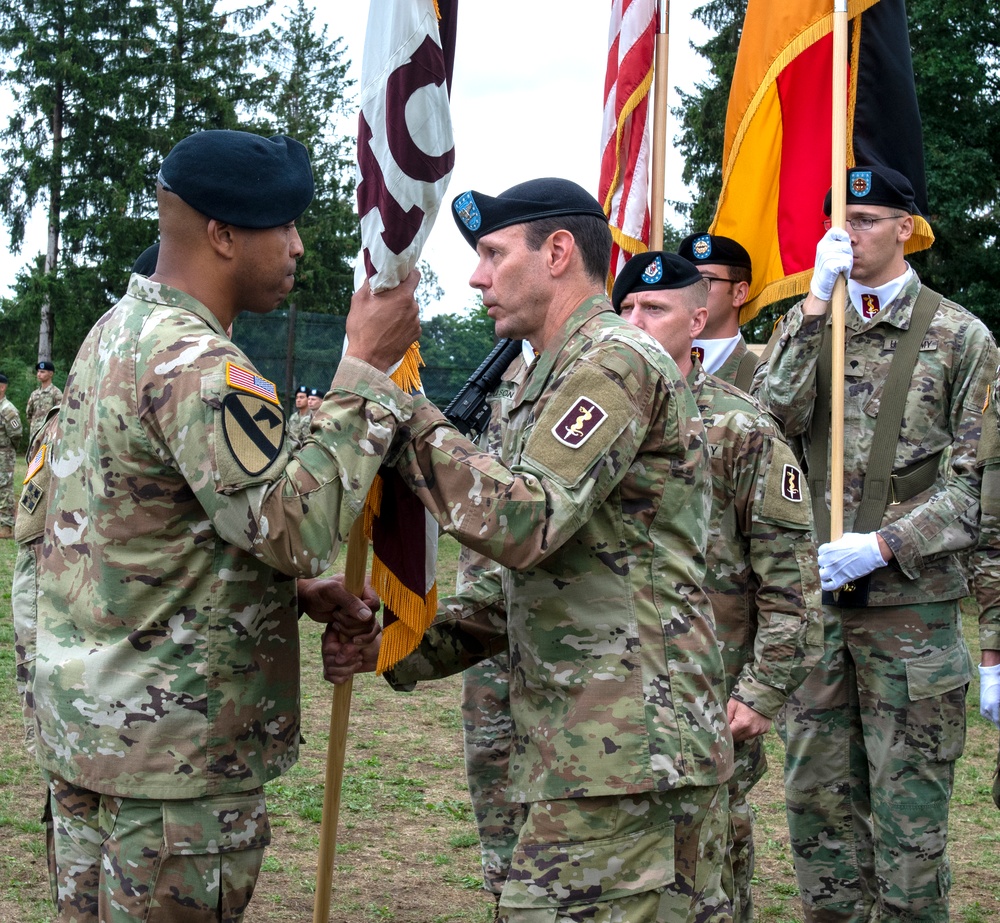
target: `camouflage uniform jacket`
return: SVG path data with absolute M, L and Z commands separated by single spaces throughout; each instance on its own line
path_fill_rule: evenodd
M 411 435 L 398 466 L 442 527 L 462 543 L 497 561 L 511 662 L 510 694 L 514 731 L 509 797 L 513 802 L 623 794 L 723 783 L 732 770 L 732 743 L 726 719 L 723 669 L 702 584 L 710 500 L 704 433 L 694 400 L 674 364 L 654 341 L 617 317 L 602 296 L 583 301 L 532 365 L 503 422 L 500 460 L 461 437 L 428 401 L 416 401 Z M 468 656 L 465 633 L 496 634 L 496 584 L 486 580 L 462 616 L 438 622 L 398 678 L 405 682 L 440 675 L 485 657 L 479 639 L 475 657 Z
M 288 768 L 296 760 L 299 736 L 296 576 L 318 576 L 331 565 L 343 535 L 363 507 L 365 495 L 401 418 L 407 416 L 413 402 L 381 373 L 357 360 L 343 359 L 307 446 L 293 453 L 284 437 L 285 419 L 272 384 L 259 377 L 208 309 L 184 293 L 133 274 L 126 296 L 97 322 L 82 345 L 67 384 L 51 460 L 53 481 L 39 563 L 35 696 L 39 764 L 81 787 L 125 797 L 190 798 L 255 788 Z
M 728 695 L 766 716 L 772 718 L 817 663 L 824 649 L 818 568 L 811 533 L 812 517 L 809 494 L 794 456 L 781 437 L 774 422 L 752 398 L 707 373 L 697 362 L 688 379 L 702 415 L 709 446 L 713 493 L 705 588 L 711 601 L 726 670 Z
M 719 368 L 713 373 L 716 378 L 735 386 L 736 377 L 739 369 L 740 363 L 749 350 L 745 340 L 741 334 L 739 339 L 732 351 Z
M 63 392 L 51 383 L 49 385 L 34 390 L 29 397 L 25 411 L 28 423 L 28 430 L 30 436 L 41 424 L 50 410 L 61 403 L 63 396 Z
M 291 415 L 288 420 L 287 432 L 289 437 L 295 446 L 302 446 L 310 433 L 310 425 L 312 417 L 312 413 L 307 411 L 303 414 L 296 410 Z
M 896 473 L 941 451 L 942 459 L 936 482 L 930 488 L 905 501 L 887 507 L 879 532 L 895 554 L 894 561 L 872 573 L 868 606 L 898 606 L 962 598 L 968 591 L 967 578 L 956 553 L 975 545 L 978 538 L 980 476 L 975 464 L 987 387 L 997 367 L 997 349 L 984 323 L 954 302 L 942 301 L 921 347 L 909 391 L 893 464 Z M 844 403 L 844 532 L 850 531 L 861 498 L 875 424 L 900 330 L 906 329 L 921 285 L 915 273 L 895 299 L 867 322 L 851 307 L 847 307 Z M 816 367 L 824 318 L 803 317 L 800 302 L 781 321 L 779 338 L 768 364 L 758 369 L 753 390 L 767 410 L 781 422 L 786 438 L 800 437 L 808 458 L 810 424 L 816 397 Z M 826 501 L 829 507 L 829 480 Z
M 1000 384 L 1000 368 L 998 377 L 990 389 L 988 406 L 984 415 L 977 462 L 982 474 L 980 539 L 978 552 L 971 556 L 972 571 L 975 594 L 980 607 L 979 638 L 981 650 L 1000 650 L 1000 401 L 996 398 Z
M 14 404 L 5 397 L 0 402 L 0 449 L 15 449 L 20 441 L 22 433 L 22 425 L 20 415 Z

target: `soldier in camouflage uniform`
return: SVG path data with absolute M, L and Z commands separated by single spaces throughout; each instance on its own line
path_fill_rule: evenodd
M 298 387 L 295 397 L 295 408 L 288 421 L 288 435 L 294 446 L 299 447 L 304 443 L 309 431 L 309 422 L 312 414 L 308 411 L 308 397 L 309 389 L 303 385 Z
M 13 534 L 14 515 L 13 494 L 13 477 L 16 460 L 16 450 L 22 434 L 22 427 L 19 413 L 13 403 L 6 398 L 8 380 L 5 375 L 0 374 L 0 538 L 11 538 Z
M 747 298 L 752 277 L 752 264 L 749 254 L 743 246 L 731 238 L 700 232 L 685 237 L 677 252 L 695 267 L 709 285 L 707 301 L 708 317 L 705 328 L 695 340 L 693 347 L 702 365 L 708 373 L 745 391 L 751 386 L 757 358 L 749 349 L 740 331 L 740 310 Z
M 40 387 L 32 391 L 26 407 L 27 426 L 29 435 L 33 433 L 42 423 L 51 409 L 62 402 L 62 391 L 51 383 L 55 369 L 53 363 L 46 361 L 42 361 L 37 364 L 36 375 Z
M 785 712 L 786 790 L 793 856 L 808 921 L 866 921 L 872 913 L 883 921 L 944 921 L 948 919 L 947 825 L 955 762 L 964 749 L 965 695 L 971 674 L 970 656 L 962 636 L 958 601 L 969 592 L 959 553 L 976 545 L 978 533 L 980 478 L 975 466 L 986 390 L 997 365 L 997 350 L 985 325 L 948 299 L 938 302 L 918 353 L 892 458 L 891 497 L 876 531 L 851 532 L 869 467 L 877 414 L 888 398 L 886 383 L 897 345 L 911 323 L 922 284 L 904 260 L 904 247 L 913 232 L 915 206 L 911 184 L 894 170 L 860 166 L 848 172 L 847 231 L 833 228 L 820 240 L 809 296 L 785 315 L 770 362 L 756 373 L 761 401 L 784 425 L 786 437 L 799 437 L 814 467 L 808 478 L 830 482 L 821 475 L 829 428 L 812 426 L 817 409 L 817 367 L 834 283 L 840 272 L 849 273 L 844 394 L 844 536 L 819 548 L 826 640 L 824 659 L 787 703 Z M 822 484 L 812 489 L 817 528 L 826 509 Z
M 37 759 L 48 781 L 48 840 L 52 890 L 60 921 L 133 920 L 239 921 L 251 896 L 270 832 L 262 785 L 295 764 L 299 745 L 298 615 L 329 620 L 328 581 L 312 579 L 329 566 L 411 401 L 384 373 L 419 333 L 414 274 L 398 289 L 375 297 L 367 288 L 355 295 L 347 323 L 351 343 L 318 416 L 314 437 L 302 451 L 291 452 L 278 395 L 225 334 L 238 313 L 273 311 L 289 293 L 302 247 L 294 221 L 312 199 L 313 183 L 306 148 L 282 135 L 269 140 L 246 132 L 206 131 L 182 140 L 164 160 L 157 184 L 161 242 L 155 274 L 131 276 L 127 295 L 95 324 L 77 354 L 51 444 L 51 486 L 21 499 L 23 509 L 45 505 L 44 535 L 37 551 L 37 645 L 33 683 Z
M 998 378 L 991 386 L 988 405 L 984 414 L 977 463 L 982 473 L 980 537 L 978 553 L 972 556 L 975 593 L 980 606 L 979 637 L 982 659 L 980 666 L 980 714 L 1000 728 L 1000 402 L 996 399 L 1000 386 L 1000 368 Z M 1000 808 L 1000 747 L 998 747 L 997 771 L 994 776 L 992 793 L 995 804 Z
M 731 919 L 731 905 L 722 888 L 726 828 L 726 781 L 731 773 L 732 745 L 725 713 L 723 668 L 702 583 L 710 502 L 706 446 L 696 405 L 674 364 L 656 342 L 615 317 L 603 293 L 611 240 L 600 204 L 573 182 L 549 179 L 524 182 L 495 198 L 468 191 L 452 204 L 461 231 L 480 256 L 471 284 L 480 290 L 500 336 L 527 338 L 538 353 L 503 418 L 499 460 L 466 441 L 428 401 L 417 398 L 397 467 L 442 527 L 469 547 L 503 565 L 468 583 L 465 594 L 452 598 L 416 652 L 395 668 L 396 684 L 444 675 L 509 648 L 513 741 L 508 799 L 528 804 L 498 908 L 504 921 L 718 921 Z M 328 633 L 324 643 L 328 662 L 350 654 Z
M 809 493 L 798 464 L 773 421 L 751 397 L 704 371 L 693 344 L 705 325 L 709 284 L 678 254 L 653 251 L 632 257 L 617 276 L 611 302 L 620 315 L 650 334 L 668 351 L 686 377 L 699 406 L 709 445 L 713 490 L 705 588 L 710 598 L 726 670 L 729 720 L 735 743 L 735 768 L 729 786 L 731 876 L 726 885 L 734 904 L 734 919 L 749 923 L 753 918 L 751 881 L 754 873 L 753 812 L 746 797 L 767 768 L 762 739 L 790 693 L 800 685 L 824 652 L 819 577 L 811 532 L 812 520 Z

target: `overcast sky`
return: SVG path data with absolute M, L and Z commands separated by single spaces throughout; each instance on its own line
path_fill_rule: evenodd
M 508 0 L 501 4 L 464 0 L 459 5 L 456 57 L 451 102 L 457 162 L 445 201 L 472 187 L 492 195 L 528 178 L 551 175 L 573 179 L 596 195 L 599 173 L 602 100 L 611 0 Z M 445 291 L 444 310 L 457 310 L 475 301 L 467 284 L 475 256 L 460 236 L 445 207 L 423 253 L 438 275 Z M 675 87 L 690 90 L 705 74 L 704 59 L 689 50 L 690 40 L 704 41 L 705 29 L 690 16 L 700 0 L 672 0 L 671 8 L 669 78 L 671 107 L 677 103 Z M 342 35 L 354 79 L 359 81 L 369 3 L 339 2 L 317 4 L 316 21 L 327 23 L 330 37 Z M 0 288 L 9 286 L 18 267 L 26 264 L 28 255 L 45 250 L 45 220 L 33 220 L 24 249 L 18 256 L 9 255 L 6 229 L 0 229 Z M 690 199 L 680 180 L 681 161 L 668 142 L 666 199 Z M 676 134 L 676 121 L 668 120 L 668 139 Z

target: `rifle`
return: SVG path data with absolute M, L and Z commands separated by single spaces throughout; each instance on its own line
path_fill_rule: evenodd
M 446 418 L 467 437 L 474 438 L 484 430 L 489 420 L 490 412 L 486 399 L 498 386 L 506 369 L 522 349 L 522 340 L 504 338 L 499 340 L 487 357 L 468 379 L 443 412 Z

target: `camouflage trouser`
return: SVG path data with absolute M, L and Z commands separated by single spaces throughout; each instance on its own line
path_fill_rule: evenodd
M 163 801 L 117 798 L 79 788 L 54 775 L 48 777 L 49 796 L 46 809 L 47 839 L 50 885 L 59 923 L 190 923 L 239 923 L 252 895 L 270 834 L 263 789 L 186 801 Z
M 732 920 L 732 907 L 721 885 L 727 835 L 727 788 L 721 785 L 620 797 L 605 796 L 531 803 L 513 855 L 510 874 L 499 903 L 500 923 L 719 923 Z
M 500 893 L 507 878 L 514 846 L 527 812 L 527 805 L 507 801 L 508 768 L 512 739 L 512 722 L 509 706 L 509 655 L 504 653 L 466 670 L 463 676 L 463 695 L 462 708 L 465 739 L 465 758 L 469 790 L 480 838 L 484 888 L 495 894 Z
M 893 921 L 936 923 L 948 920 L 949 865 L 946 854 L 948 814 L 956 761 L 963 751 L 965 736 L 965 692 L 971 677 L 971 658 L 962 638 L 957 600 L 899 608 L 840 609 L 824 606 L 826 646 L 823 659 L 785 706 L 781 724 L 787 750 L 785 772 L 788 818 L 797 876 L 807 921 L 866 921 L 873 909 L 882 923 Z
M 24 718 L 26 748 L 31 755 L 35 752 L 33 683 L 35 668 L 36 640 L 36 559 L 37 545 L 18 546 L 11 588 L 11 605 L 13 616 L 16 671 L 15 678 Z
M 13 477 L 16 460 L 16 450 L 11 446 L 0 448 L 0 526 L 12 527 L 14 522 L 14 506 Z
M 753 811 L 747 800 L 747 795 L 768 769 L 761 736 L 735 745 L 734 772 L 728 783 L 729 807 L 729 828 L 728 861 L 724 870 L 723 885 L 733 904 L 734 920 L 749 923 L 753 920 L 752 883 L 755 859 L 753 836 Z

